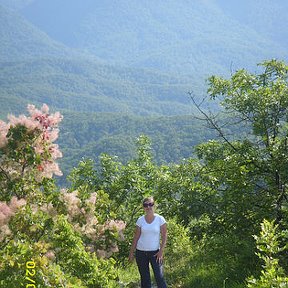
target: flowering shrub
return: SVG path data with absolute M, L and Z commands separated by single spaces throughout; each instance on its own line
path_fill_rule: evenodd
M 5 238 L 11 234 L 11 231 L 8 225 L 10 219 L 16 212 L 20 207 L 25 205 L 26 201 L 23 199 L 18 200 L 14 195 L 11 200 L 8 204 L 5 202 L 0 202 L 0 242 L 4 240 Z
M 60 176 L 63 174 L 55 160 L 62 156 L 57 144 L 54 143 L 58 136 L 59 131 L 58 126 L 63 117 L 59 112 L 53 114 L 49 114 L 49 109 L 47 105 L 43 105 L 41 110 L 36 109 L 34 105 L 28 105 L 28 109 L 30 116 L 21 115 L 18 117 L 11 115 L 8 116 L 8 124 L 0 120 L 0 184 L 1 190 L 0 199 L 10 200 L 13 195 L 20 197 L 24 196 L 28 193 L 26 189 L 32 185 L 40 185 L 45 178 L 51 178 L 54 174 Z
M 115 261 L 111 256 L 118 251 L 118 243 L 122 238 L 126 223 L 114 219 L 112 214 L 106 213 L 110 198 L 102 191 L 89 191 L 83 186 L 71 191 L 67 189 L 59 190 L 52 179 L 54 175 L 60 176 L 62 173 L 56 161 L 62 155 L 57 144 L 54 143 L 59 133 L 58 125 L 62 119 L 62 115 L 58 112 L 49 115 L 49 107 L 45 105 L 39 110 L 32 105 L 28 105 L 29 117 L 22 115 L 16 117 L 10 114 L 8 124 L 0 120 L 0 269 L 0 287 L 23 287 L 28 284 L 32 287 L 70 287 L 117 287 L 117 272 L 115 268 Z M 27 270 L 30 266 L 31 271 Z
M 91 193 L 89 198 L 84 200 L 79 198 L 77 190 L 70 193 L 62 189 L 60 197 L 64 205 L 67 212 L 67 220 L 79 234 L 83 236 L 83 240 L 86 245 L 86 250 L 92 252 L 96 252 L 97 256 L 101 258 L 109 258 L 113 253 L 118 252 L 118 248 L 116 240 L 124 240 L 124 235 L 125 223 L 122 221 L 111 219 L 104 220 L 104 221 L 95 215 L 97 199 L 97 192 Z M 99 191 L 99 194 L 104 193 L 103 191 Z

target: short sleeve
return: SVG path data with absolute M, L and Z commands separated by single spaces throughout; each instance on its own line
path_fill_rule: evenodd
M 142 220 L 143 217 L 142 216 L 138 218 L 136 222 L 136 225 L 139 227 L 141 227 L 143 222 L 143 218 Z
M 164 217 L 160 215 L 159 216 L 160 222 L 160 226 L 161 226 L 166 223 L 166 221 Z

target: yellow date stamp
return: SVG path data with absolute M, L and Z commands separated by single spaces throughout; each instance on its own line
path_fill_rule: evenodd
M 35 268 L 36 266 L 34 261 L 32 260 L 26 262 L 26 272 L 25 274 L 26 286 L 24 287 L 29 288 L 36 288 L 36 282 L 35 278 L 36 274 L 36 270 Z

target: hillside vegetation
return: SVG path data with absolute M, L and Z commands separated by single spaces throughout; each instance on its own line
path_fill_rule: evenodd
M 53 59 L 38 59 L 29 61 L 7 62 L 2 62 L 2 68 L 0 72 L 0 88 L 2 107 L 6 107 L 12 111 L 16 111 L 15 103 L 9 103 L 9 96 L 17 97 L 24 102 L 42 103 L 46 103 L 57 109 L 64 109 L 73 111 L 94 112 L 120 112 L 138 115 L 150 115 L 154 114 L 163 115 L 187 114 L 191 112 L 191 108 L 187 94 L 190 87 L 189 82 L 189 78 L 174 77 L 168 74 L 153 72 L 144 69 L 138 70 L 105 65 L 83 59 Z
M 22 113 L 29 102 L 39 106 L 46 102 L 54 111 L 60 110 L 63 114 L 64 120 L 61 128 L 66 132 L 71 127 L 83 126 L 80 139 L 74 133 L 65 139 L 59 139 L 69 161 L 63 163 L 65 172 L 69 170 L 70 159 L 75 163 L 85 155 L 96 159 L 101 152 L 116 154 L 126 162 L 133 154 L 133 140 L 143 133 L 152 137 L 155 148 L 157 162 L 179 161 L 189 155 L 200 137 L 204 140 L 211 138 L 210 132 L 193 118 L 197 113 L 187 93 L 192 91 L 199 103 L 206 94 L 207 86 L 206 79 L 213 74 L 228 75 L 239 68 L 244 67 L 251 71 L 259 70 L 256 64 L 270 57 L 285 59 L 287 47 L 283 38 L 287 39 L 281 18 L 285 13 L 287 6 L 283 1 L 264 1 L 262 6 L 258 1 L 246 1 L 237 4 L 237 11 L 227 2 L 218 0 L 198 1 L 167 1 L 157 0 L 150 4 L 133 0 L 126 1 L 80 1 L 0 0 L 0 66 L 0 115 L 3 120 L 8 113 Z M 93 138 L 92 128 L 86 129 L 88 124 L 96 131 L 104 131 Z M 217 102 L 210 103 L 210 110 L 219 110 Z M 197 141 L 188 140 L 189 135 Z M 264 20 L 271 14 L 270 21 Z
M 101 288 L 139 287 L 139 276 L 136 264 L 127 260 L 137 220 L 144 213 L 142 204 L 145 197 L 153 194 L 157 204 L 152 207 L 166 219 L 169 237 L 165 247 L 165 278 L 169 288 L 219 288 L 223 287 L 240 288 L 286 288 L 288 284 L 287 246 L 288 232 L 288 176 L 287 172 L 288 162 L 287 122 L 288 104 L 288 65 L 281 61 L 271 60 L 262 63 L 262 72 L 257 74 L 242 70 L 236 72 L 229 79 L 216 76 L 209 78 L 209 94 L 214 100 L 218 98 L 225 109 L 225 118 L 214 117 L 208 114 L 198 105 L 199 112 L 221 137 L 203 142 L 195 146 L 194 155 L 177 163 L 156 163 L 149 138 L 143 135 L 137 138 L 135 153 L 130 160 L 123 162 L 115 155 L 102 154 L 98 165 L 91 159 L 82 160 L 71 171 L 64 189 L 54 181 L 62 174 L 58 161 L 62 155 L 60 148 L 55 142 L 61 132 L 59 125 L 63 118 L 58 111 L 51 113 L 47 104 L 39 108 L 29 104 L 26 115 L 11 115 L 7 121 L 1 121 L 0 145 L 0 286 L 11 288 L 25 285 L 46 287 Z M 70 135 L 75 142 L 74 147 L 86 144 L 85 129 L 92 138 L 108 131 L 95 131 L 93 124 L 102 121 L 96 116 L 88 122 L 84 116 L 82 124 L 68 129 L 81 137 Z M 130 122 L 129 128 L 138 120 L 118 117 L 109 126 L 115 129 L 117 124 L 125 129 L 125 124 Z M 239 123 L 246 129 L 245 133 L 238 133 Z M 178 121 L 177 117 L 171 117 L 171 125 Z M 61 141 L 70 137 L 66 130 Z M 155 125 L 152 117 L 146 126 Z M 233 130 L 224 129 L 236 125 Z M 238 132 L 231 137 L 230 131 Z M 101 114 L 103 119 L 109 115 Z M 168 131 L 164 125 L 161 130 Z
M 248 25 L 245 16 L 243 22 L 239 16 L 241 10 L 236 7 L 238 14 L 229 13 L 231 9 L 227 10 L 225 5 L 220 1 L 210 0 L 206 1 L 164 0 L 157 0 L 152 3 L 143 1 L 131 0 L 123 0 L 119 1 L 109 0 L 104 2 L 92 1 L 87 1 L 84 6 L 80 0 L 70 2 L 64 0 L 60 6 L 59 1 L 55 0 L 46 1 L 36 0 L 22 10 L 23 15 L 53 38 L 69 46 L 84 50 L 108 62 L 138 68 L 142 67 L 197 76 L 203 80 L 211 74 L 229 74 L 232 62 L 232 69 L 246 68 L 247 69 L 255 67 L 255 63 L 278 56 L 283 59 L 286 55 L 287 47 L 284 41 L 274 39 L 258 31 L 256 25 Z M 240 6 L 252 10 L 254 22 L 262 21 L 273 11 L 274 29 L 278 30 L 277 22 L 284 23 L 282 18 L 275 18 L 281 16 L 287 5 L 271 2 L 264 5 L 259 2 L 250 5 L 247 1 Z M 53 12 L 53 18 L 48 15 Z M 288 36 L 282 32 L 282 37 Z

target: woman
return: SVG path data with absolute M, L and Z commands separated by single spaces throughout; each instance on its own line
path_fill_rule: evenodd
M 146 214 L 140 217 L 139 217 L 136 223 L 136 228 L 129 256 L 129 261 L 132 262 L 134 258 L 134 253 L 136 248 L 136 261 L 141 279 L 141 288 L 151 288 L 151 280 L 149 266 L 151 263 L 157 285 L 158 288 L 167 288 L 163 275 L 163 253 L 167 239 L 167 225 L 165 219 L 161 216 L 155 213 L 154 212 L 154 201 L 153 197 L 144 198 L 143 204 L 143 208 Z M 161 241 L 159 240 L 161 235 Z

